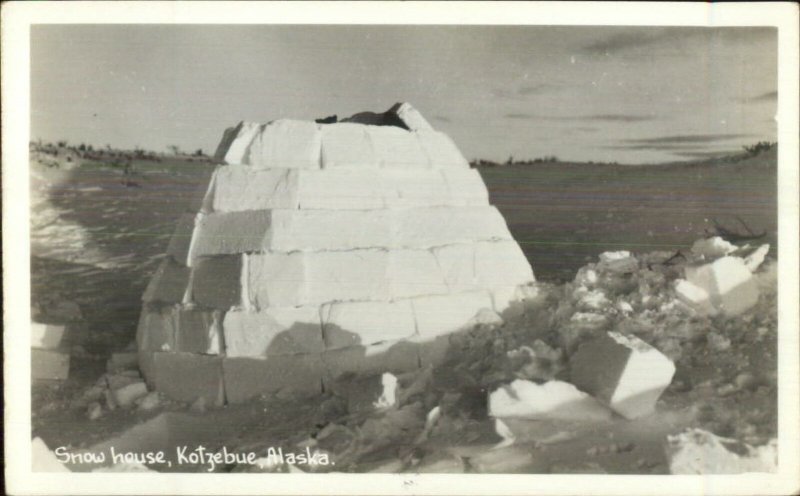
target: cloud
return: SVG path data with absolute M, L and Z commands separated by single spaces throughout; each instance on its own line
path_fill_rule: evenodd
M 778 96 L 778 91 L 770 91 L 751 98 L 748 100 L 755 102 L 769 102 L 776 101 Z
M 690 143 L 710 143 L 755 136 L 751 134 L 739 134 L 730 133 L 726 134 L 710 134 L 688 135 L 678 135 L 664 136 L 652 138 L 632 139 L 622 140 L 621 143 L 635 145 L 639 144 L 646 145 L 683 144 Z
M 718 27 L 714 28 L 700 27 L 650 27 L 646 28 L 628 28 L 624 31 L 618 32 L 584 45 L 580 50 L 584 53 L 592 55 L 608 55 L 626 51 L 637 50 L 643 48 L 670 42 L 691 40 L 692 43 L 708 43 L 712 41 L 718 41 L 724 43 L 740 42 L 751 43 L 760 39 L 777 39 L 777 29 L 769 27 Z
M 550 121 L 579 122 L 620 122 L 627 123 L 649 121 L 655 120 L 657 118 L 652 115 L 628 114 L 598 114 L 571 116 L 557 116 L 539 115 L 524 113 L 509 113 L 504 116 L 508 119 L 520 119 Z
M 449 123 L 452 122 L 450 118 L 446 116 L 440 115 L 434 115 L 433 117 L 433 121 L 434 120 L 441 122 Z
M 520 87 L 517 91 L 518 94 L 522 96 L 536 95 L 544 93 L 557 88 L 557 86 L 547 83 L 541 83 L 539 84 L 531 85 Z
M 721 157 L 734 155 L 738 155 L 742 154 L 742 150 L 726 150 L 722 151 L 708 151 L 686 152 L 676 152 L 672 154 L 674 155 L 687 158 L 697 159 L 701 159 Z
M 649 45 L 655 44 L 672 36 L 668 33 L 660 30 L 652 31 L 638 31 L 624 32 L 612 35 L 584 46 L 582 50 L 584 53 L 600 55 L 622 51 L 634 47 L 638 48 Z

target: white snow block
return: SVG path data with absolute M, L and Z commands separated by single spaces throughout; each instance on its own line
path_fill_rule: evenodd
M 417 207 L 444 205 L 461 205 L 458 201 L 454 200 L 452 194 L 444 177 L 440 171 L 431 169 L 413 169 L 393 168 L 380 170 L 379 182 L 384 198 L 384 202 L 387 208 Z
M 180 264 L 187 266 L 191 265 L 189 256 L 190 248 L 195 226 L 198 215 L 194 214 L 185 214 L 179 219 L 175 230 L 169 242 L 166 253 Z
M 422 144 L 415 133 L 393 126 L 365 126 L 369 140 L 372 146 L 375 159 L 378 165 L 382 167 L 413 168 L 430 168 L 428 157 L 422 148 Z
M 37 437 L 32 440 L 31 451 L 31 460 L 32 464 L 31 468 L 33 472 L 57 472 L 66 473 L 71 472 L 65 465 L 61 463 L 53 451 L 50 450 L 41 438 Z
M 262 251 L 269 247 L 269 235 L 272 216 L 270 210 L 254 210 L 252 211 L 202 214 L 198 216 L 189 252 L 189 259 L 190 263 L 198 256 L 233 254 Z
M 32 322 L 31 325 L 31 347 L 35 348 L 50 349 L 55 349 L 59 348 L 63 339 L 66 329 L 64 325 L 47 324 Z
M 339 123 L 321 126 L 322 168 L 350 167 L 355 168 L 374 168 L 378 166 L 378 162 L 373 151 L 372 145 L 368 135 L 366 126 L 352 123 Z
M 302 252 L 285 253 L 245 254 L 243 260 L 243 287 L 247 304 L 253 309 L 265 309 L 269 307 L 289 307 L 302 305 L 306 299 L 306 273 L 305 258 Z
M 620 414 L 629 419 L 641 417 L 652 413 L 655 409 L 655 404 L 662 393 L 669 385 L 675 372 L 675 366 L 667 357 L 648 344 L 634 336 L 627 336 L 614 332 L 609 332 L 602 337 L 583 344 L 571 358 L 571 382 L 580 389 L 591 394 Z
M 763 244 L 754 251 L 744 259 L 744 263 L 747 268 L 751 272 L 755 272 L 761 265 L 764 261 L 766 256 L 770 249 L 770 244 Z
M 298 304 L 316 304 L 337 301 L 388 301 L 391 295 L 387 273 L 389 254 L 385 250 L 365 249 L 361 250 L 305 253 L 305 299 Z
M 504 385 L 489 394 L 488 405 L 489 415 L 496 418 L 514 418 L 534 420 L 601 421 L 610 420 L 612 416 L 611 411 L 589 395 L 577 389 L 574 385 L 560 381 L 549 381 L 543 384 L 538 384 L 529 380 L 516 379 L 508 385 Z
M 139 381 L 121 387 L 113 391 L 113 396 L 116 404 L 124 408 L 132 406 L 136 400 L 148 394 L 148 390 L 144 381 Z
M 280 119 L 261 127 L 251 143 L 243 163 L 256 168 L 284 168 L 319 169 L 321 160 L 321 131 L 315 122 L 284 119 Z
M 489 199 L 488 191 L 478 171 L 474 169 L 444 168 L 439 171 L 443 176 L 447 185 L 448 190 L 449 204 L 461 206 L 472 205 L 489 205 Z
M 290 169 L 276 169 L 258 170 L 245 166 L 220 166 L 214 171 L 204 203 L 206 211 L 230 212 L 281 208 L 286 209 L 298 209 L 298 171 Z
M 416 133 L 418 139 L 430 165 L 435 168 L 442 167 L 458 167 L 468 169 L 470 164 L 463 156 L 454 143 L 446 134 L 432 130 L 421 130 Z
M 275 355 L 288 355 L 302 353 L 317 353 L 324 350 L 319 306 L 268 308 L 258 312 L 236 311 L 227 312 L 223 322 L 225 349 L 227 357 L 259 357 Z
M 502 291 L 512 294 L 519 285 L 535 282 L 533 271 L 518 244 L 514 240 L 482 241 L 471 244 L 446 246 L 432 250 L 445 276 L 445 281 L 453 292 L 475 289 L 488 289 Z
M 433 247 L 461 243 L 469 243 L 480 240 L 513 240 L 512 236 L 501 213 L 494 206 L 471 206 L 467 207 L 433 207 L 422 209 L 404 209 L 392 211 L 394 246 Z
M 703 289 L 710 295 L 711 302 L 719 311 L 732 316 L 740 314 L 747 310 L 757 303 L 759 295 L 759 289 L 756 281 L 742 259 L 737 257 L 725 256 L 711 263 L 698 266 L 687 266 L 685 270 L 686 279 L 694 285 Z
M 711 302 L 710 296 L 707 291 L 684 279 L 678 279 L 675 283 L 675 291 L 679 300 L 693 309 L 701 315 L 712 315 L 717 312 Z
M 680 434 L 667 436 L 667 442 L 666 453 L 669 461 L 670 473 L 677 475 L 693 475 L 736 474 L 750 472 L 777 472 L 777 443 L 773 441 L 757 448 L 744 444 L 732 439 L 722 438 L 704 430 L 694 428 Z
M 411 300 L 414 310 L 418 332 L 421 341 L 433 340 L 438 336 L 451 333 L 470 326 L 474 323 L 475 316 L 483 309 L 493 309 L 492 302 L 489 294 L 485 291 L 476 291 L 454 294 L 418 297 Z
M 433 254 L 427 250 L 416 250 L 400 249 L 389 253 L 388 261 L 389 263 L 386 278 L 388 282 L 390 297 L 394 299 L 426 295 L 444 294 L 448 293 L 448 287 Z
M 709 258 L 714 258 L 724 256 L 736 251 L 737 247 L 722 238 L 717 236 L 705 239 L 699 239 L 692 244 L 691 251 L 693 254 Z
M 322 309 L 323 333 L 327 350 L 351 347 L 361 345 L 370 345 L 387 341 L 391 341 L 412 337 L 416 332 L 414 313 L 411 303 L 407 300 L 392 302 L 341 302 L 325 305 Z
M 433 130 L 433 128 L 421 114 L 412 106 L 408 102 L 395 105 L 389 110 L 395 113 L 400 120 L 412 131 L 416 131 Z
M 380 209 L 386 206 L 381 170 L 361 169 L 355 170 L 347 168 L 334 169 L 319 171 L 303 170 L 299 177 L 298 188 L 299 208 L 306 209 Z
M 242 122 L 237 127 L 236 136 L 225 151 L 219 150 L 218 153 L 222 154 L 224 162 L 231 165 L 238 164 L 244 164 L 250 146 L 261 127 L 258 123 L 250 122 Z
M 377 210 L 272 210 L 272 217 L 269 249 L 275 251 L 314 250 L 346 250 L 358 248 L 389 247 L 393 245 L 392 234 L 395 212 L 383 209 Z

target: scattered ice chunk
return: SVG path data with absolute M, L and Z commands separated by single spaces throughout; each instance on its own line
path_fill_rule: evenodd
M 602 421 L 611 418 L 611 412 L 589 395 L 580 391 L 574 385 L 560 381 L 550 381 L 540 385 L 530 381 L 518 379 L 507 385 L 501 387 L 489 394 L 489 415 L 496 418 L 553 419 L 575 421 Z
M 737 250 L 736 246 L 718 236 L 710 238 L 696 240 L 690 250 L 693 254 L 707 258 L 716 258 L 727 255 Z
M 675 289 L 678 299 L 701 315 L 710 315 L 716 312 L 710 300 L 710 296 L 706 290 L 684 279 L 678 279 L 675 283 Z
M 759 292 L 758 285 L 742 259 L 737 257 L 725 256 L 710 263 L 697 266 L 687 266 L 685 270 L 686 278 L 689 282 L 709 293 L 711 304 L 718 310 L 728 315 L 739 315 L 757 303 Z
M 744 259 L 744 263 L 747 268 L 751 272 L 755 272 L 761 265 L 764 261 L 766 256 L 770 249 L 770 244 L 763 244 L 753 252 Z
M 391 408 L 397 405 L 397 387 L 398 381 L 397 377 L 392 374 L 387 372 L 382 374 L 381 379 L 383 390 L 379 398 L 373 404 L 375 408 L 381 410 Z
M 774 440 L 766 445 L 757 448 L 729 439 L 719 437 L 710 432 L 700 429 L 690 429 L 680 434 L 668 436 L 666 450 L 669 461 L 670 473 L 675 474 L 690 475 L 731 474 L 749 472 L 775 472 L 777 468 L 777 445 Z M 731 450 L 737 443 L 741 455 Z

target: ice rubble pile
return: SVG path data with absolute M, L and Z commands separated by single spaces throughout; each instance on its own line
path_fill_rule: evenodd
M 151 386 L 176 399 L 190 402 L 201 396 L 213 404 L 243 401 L 252 396 L 287 388 L 313 393 L 320 391 L 322 383 L 340 374 L 381 368 L 393 371 L 414 370 L 423 361 L 419 350 L 439 337 L 469 325 L 477 315 L 503 311 L 520 297 L 520 288 L 534 282 L 532 270 L 498 210 L 489 204 L 487 190 L 477 170 L 472 170 L 449 137 L 433 129 L 411 105 L 399 104 L 371 121 L 358 114 L 347 122 L 325 124 L 284 119 L 262 125 L 244 122 L 226 131 L 216 155 L 226 163 L 216 169 L 196 213 L 185 214 L 173 235 L 164 260 L 145 292 L 138 333 L 140 367 Z

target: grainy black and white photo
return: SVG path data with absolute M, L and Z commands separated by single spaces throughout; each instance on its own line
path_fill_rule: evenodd
M 30 431 L 32 472 L 456 474 L 564 474 L 709 475 L 778 472 L 779 259 L 778 242 L 779 55 L 777 26 L 633 26 L 617 25 L 48 23 L 30 26 L 30 125 L 28 149 L 30 261 Z

